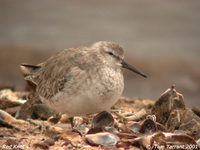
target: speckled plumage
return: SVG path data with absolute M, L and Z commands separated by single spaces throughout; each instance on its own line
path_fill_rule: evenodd
M 90 47 L 70 48 L 69 49 L 62 51 L 46 60 L 46 61 L 40 64 L 26 75 L 25 79 L 33 82 L 36 86 L 36 90 L 42 101 L 52 108 L 59 112 L 66 113 L 70 116 L 81 115 L 90 113 L 94 113 L 102 111 L 107 110 L 113 105 L 117 102 L 123 91 L 124 87 L 124 82 L 123 75 L 121 70 L 124 53 L 122 47 L 115 43 L 111 42 L 106 42 L 103 41 L 95 43 Z M 22 65 L 21 68 L 26 67 L 26 65 Z

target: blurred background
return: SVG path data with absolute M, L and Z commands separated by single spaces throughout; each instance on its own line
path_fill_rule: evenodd
M 126 60 L 148 75 L 147 80 L 131 72 L 124 70 L 125 76 L 125 89 L 123 95 L 130 98 L 138 97 L 139 98 L 157 100 L 161 93 L 162 93 L 174 83 L 178 91 L 184 95 L 187 106 L 190 107 L 200 104 L 200 1 L 176 0 L 161 1 L 153 0 L 146 1 L 136 0 L 101 0 L 97 1 L 91 0 L 62 0 L 58 1 L 52 0 L 20 0 L 16 1 L 8 0 L 0 0 L 0 84 L 15 86 L 20 90 L 24 89 L 25 82 L 19 70 L 19 64 L 23 62 L 27 62 L 31 64 L 38 64 L 57 52 L 66 48 L 81 46 L 88 46 L 97 41 L 103 40 L 116 42 L 124 47 Z

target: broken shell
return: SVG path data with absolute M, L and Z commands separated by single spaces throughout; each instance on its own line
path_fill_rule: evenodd
M 132 139 L 128 139 L 125 141 L 123 142 L 129 142 L 133 145 L 139 147 L 141 147 L 145 149 L 150 149 L 154 147 L 158 147 L 159 145 L 159 149 L 165 149 L 168 147 L 170 149 L 174 149 L 174 145 L 175 146 L 176 146 L 175 148 L 182 149 L 186 149 L 187 145 L 188 146 L 193 146 L 190 148 L 188 147 L 187 149 L 199 149 L 199 148 L 196 141 L 191 137 L 187 135 L 177 133 L 161 132 L 156 132 L 156 133 L 149 135 L 147 135 Z M 167 147 L 166 146 L 167 144 Z M 180 147 L 177 147 L 178 146 Z
M 19 142 L 19 140 L 15 139 L 7 139 L 5 143 L 4 144 L 4 145 L 9 146 L 17 145 Z M 11 146 L 10 150 L 12 148 Z M 3 147 L 3 149 L 4 149 L 4 148 Z
M 33 144 L 34 149 L 49 149 L 49 145 L 46 143 L 42 142 L 38 142 Z
M 185 123 L 191 121 L 191 119 L 193 119 L 200 123 L 200 118 L 190 109 L 186 109 L 184 112 L 184 118 L 183 119 Z
M 85 123 L 82 124 L 74 127 L 73 126 L 73 130 L 79 133 L 81 134 L 79 135 L 85 135 L 89 130 L 89 125 L 88 125 Z
M 116 122 L 114 126 L 116 128 L 117 128 L 118 131 L 122 132 L 126 132 L 127 128 L 125 124 L 124 123 L 120 123 L 116 121 L 114 122 Z
M 48 122 L 55 124 L 59 122 L 62 124 L 64 122 L 59 121 L 61 120 L 61 115 L 62 114 L 58 113 L 56 114 L 55 114 L 52 116 L 48 118 Z M 67 119 L 68 119 L 68 118 L 67 117 Z
M 1 90 L 0 93 L 0 109 L 4 109 L 17 106 L 20 106 L 26 102 L 26 100 L 19 99 L 21 98 L 17 96 L 16 92 L 13 92 L 13 91 L 9 89 L 4 89 L 6 90 Z
M 105 111 L 104 111 L 100 113 L 95 116 L 92 121 L 92 128 L 104 128 L 105 126 L 109 126 L 113 125 L 114 121 L 114 120 L 113 116 L 109 113 Z
M 62 123 L 67 123 L 69 119 L 67 115 L 68 114 L 62 114 L 60 117 L 59 122 Z
M 197 145 L 196 141 L 190 136 L 182 134 L 173 133 L 169 133 L 165 132 L 166 133 L 163 133 L 165 137 L 165 141 L 170 144 L 174 144 L 181 145 L 186 144 L 184 145 L 188 144 L 192 144 Z M 177 142 L 174 142 L 175 141 Z
M 158 131 L 168 132 L 166 131 L 168 131 L 166 127 L 164 125 L 157 122 L 156 121 L 156 126 Z
M 21 106 L 13 106 L 15 107 L 11 107 L 4 109 L 4 110 L 13 116 L 15 116 L 15 114 L 19 111 Z
M 104 130 L 110 132 L 114 134 L 118 134 L 119 132 L 116 128 L 112 127 L 105 127 Z
M 199 147 L 200 147 L 200 139 L 199 139 L 196 141 Z
M 27 124 L 29 123 L 23 120 L 20 120 L 15 118 L 6 112 L 2 110 L 0 110 L 0 119 L 1 119 L 6 122 L 10 124 Z
M 123 141 L 125 143 L 129 143 L 134 146 L 139 147 L 142 149 L 150 148 L 152 144 L 150 143 L 153 141 L 153 137 L 158 133 L 155 133 L 156 134 L 148 135 L 142 136 L 134 138 L 125 138 L 127 139 L 124 138 L 120 140 Z M 149 147 L 145 147 L 148 145 L 149 145 Z
M 141 127 L 142 126 L 138 123 L 136 122 L 134 123 L 130 126 L 129 127 L 130 130 L 134 133 L 140 132 L 139 131 Z
M 196 139 L 200 138 L 200 119 L 192 110 L 187 108 L 188 109 L 181 110 L 183 109 L 176 109 L 171 112 L 169 118 L 168 116 L 168 121 L 166 123 L 166 127 L 171 131 L 175 130 L 176 129 L 180 129 L 186 131 L 188 135 L 189 135 L 195 138 Z
M 168 145 L 166 146 L 170 149 L 175 149 L 173 148 L 180 149 L 199 149 L 197 144 L 195 140 L 191 137 L 187 135 L 178 133 L 161 132 L 160 133 L 156 133 L 152 138 L 151 141 L 153 142 L 152 145 L 154 146 L 155 144 L 160 145 Z M 191 148 L 189 147 L 192 146 Z M 166 148 L 165 146 L 164 148 Z
M 193 137 L 195 138 L 193 139 L 199 139 L 200 137 L 200 118 L 194 113 L 193 112 L 191 109 L 186 109 L 186 110 L 182 112 L 181 123 L 180 127 L 178 128 L 185 131 L 186 131 L 188 135 L 192 136 Z
M 132 121 L 137 121 L 146 116 L 147 114 L 146 110 L 144 108 L 142 109 L 131 116 L 126 117 L 127 120 Z
M 48 139 L 46 139 L 46 140 L 42 142 L 45 143 L 50 146 L 54 145 L 55 144 L 55 140 L 51 138 Z
M 179 127 L 181 124 L 181 118 L 183 118 L 182 114 L 183 116 L 183 111 L 178 109 L 175 110 L 170 113 L 170 117 L 169 115 L 167 122 L 166 123 L 167 130 L 168 128 L 171 132 L 172 131 L 176 129 L 179 129 Z
M 194 106 L 192 109 L 192 110 L 196 115 L 200 117 L 200 106 Z
M 89 129 L 90 130 L 86 133 L 89 134 L 94 134 L 99 132 L 103 132 L 103 129 L 101 128 L 93 128 Z
M 156 116 L 154 115 L 148 115 L 147 114 L 146 119 L 150 119 L 154 121 L 155 123 L 156 121 Z
M 66 130 L 61 127 L 55 126 L 50 125 L 52 126 L 50 126 L 46 125 L 48 126 L 44 125 L 46 126 L 42 127 L 43 128 L 42 131 L 45 135 L 52 138 L 56 140 L 57 137 L 58 139 L 59 135 L 61 136 L 65 130 L 67 133 L 69 130 L 70 129 Z
M 200 138 L 200 123 L 194 119 L 190 120 L 189 122 L 181 124 L 180 128 L 179 129 L 186 131 L 188 135 L 192 136 L 195 140 L 196 139 Z
M 183 135 L 187 135 L 187 133 L 185 131 L 181 130 L 175 130 L 174 133 L 177 134 Z
M 157 128 L 156 129 L 156 124 L 153 120 L 149 119 L 146 119 L 141 125 L 141 127 L 139 131 L 141 133 L 146 134 L 150 134 L 156 132 Z
M 72 119 L 73 123 L 72 121 L 73 127 L 76 127 L 84 123 L 84 121 L 83 117 L 77 116 L 73 117 L 73 121 Z
M 183 95 L 177 92 L 176 91 L 173 85 L 172 87 L 166 90 L 160 97 L 156 102 L 154 105 L 152 109 L 152 114 L 156 115 L 156 118 L 157 122 L 158 122 L 165 125 L 169 117 L 171 112 L 176 109 L 180 109 L 184 110 L 186 108 L 183 99 Z
M 86 135 L 85 138 L 88 143 L 92 145 L 97 145 L 95 146 L 100 145 L 116 145 L 118 141 L 120 141 L 119 137 L 111 133 L 107 132 L 100 132 L 102 133 L 90 134 Z

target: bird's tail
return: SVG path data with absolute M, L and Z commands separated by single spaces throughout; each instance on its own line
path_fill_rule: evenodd
M 26 77 L 33 74 L 34 73 L 39 69 L 42 67 L 39 65 L 31 65 L 23 63 L 20 65 L 20 69 L 24 77 Z

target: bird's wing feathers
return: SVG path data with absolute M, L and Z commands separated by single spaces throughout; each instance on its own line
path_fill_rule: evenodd
M 25 78 L 36 84 L 37 88 L 37 90 L 42 97 L 46 98 L 50 98 L 56 94 L 58 92 L 63 89 L 64 85 L 72 79 L 71 77 L 74 73 L 73 71 L 79 72 L 81 73 L 86 72 L 87 67 L 84 66 L 89 65 L 91 65 L 91 63 L 86 61 L 82 61 L 82 59 L 87 59 L 84 57 L 88 57 L 83 50 L 77 49 L 68 49 L 58 53 L 58 54 L 51 57 L 46 61 L 43 63 L 41 68 L 40 68 L 34 73 L 29 76 Z

